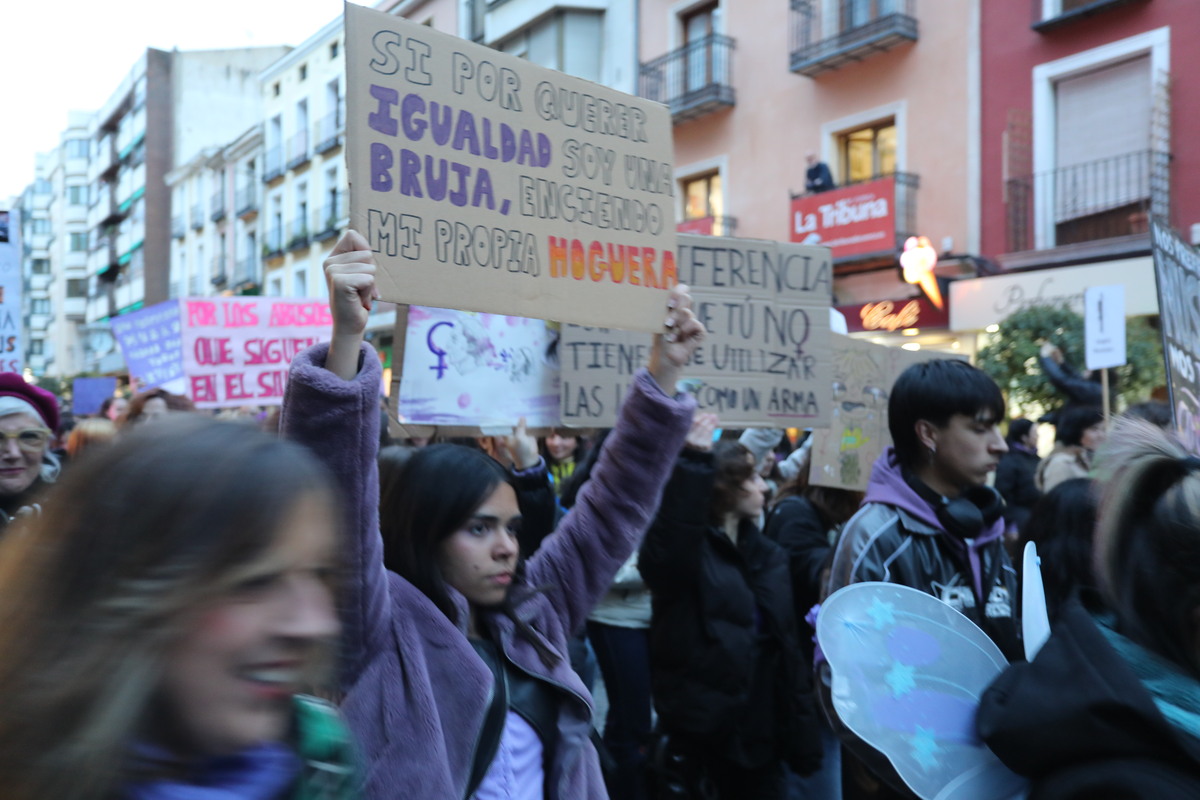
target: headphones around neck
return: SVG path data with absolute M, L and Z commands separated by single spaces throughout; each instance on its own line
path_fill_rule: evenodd
M 960 538 L 973 539 L 992 526 L 1002 515 L 1005 503 L 999 492 L 989 485 L 970 486 L 957 498 L 945 498 L 906 469 L 903 475 L 906 482 L 920 497 L 931 504 L 939 521 L 947 532 Z

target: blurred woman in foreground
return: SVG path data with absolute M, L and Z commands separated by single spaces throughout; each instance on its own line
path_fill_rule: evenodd
M 0 782 L 7 800 L 159 799 L 268 800 L 357 797 L 357 783 L 350 762 L 348 740 L 331 706 L 298 693 L 323 681 L 338 628 L 332 584 L 338 568 L 335 506 L 328 476 L 301 447 L 234 425 L 185 415 L 129 432 L 115 444 L 87 453 L 55 488 L 45 514 L 20 535 L 0 542 Z

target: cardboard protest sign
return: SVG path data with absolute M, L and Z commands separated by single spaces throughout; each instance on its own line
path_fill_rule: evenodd
M 651 331 L 659 326 L 666 290 L 676 282 L 671 119 L 666 108 L 372 9 L 346 4 L 347 150 L 352 225 L 366 236 L 381 268 L 376 280 L 384 300 Z
M 0 243 L 0 372 L 22 372 L 24 365 L 24 354 L 22 302 L 23 280 L 21 267 L 20 210 L 0 211 L 0 224 L 5 235 Z
M 1157 222 L 1152 222 L 1152 248 L 1158 291 L 1160 317 L 1169 393 L 1176 433 L 1191 452 L 1200 454 L 1200 300 L 1200 253 L 1182 240 L 1167 226 Z
M 100 377 L 98 378 L 74 378 L 72 386 L 72 411 L 76 416 L 98 413 L 105 399 L 113 398 L 116 388 L 116 378 L 110 377 Z
M 810 484 L 861 491 L 865 491 L 872 466 L 875 461 L 892 442 L 888 426 L 887 408 L 892 386 L 899 374 L 913 364 L 929 359 L 952 357 L 935 351 L 910 351 L 878 345 L 867 341 L 834 334 L 832 338 L 832 410 L 828 428 L 813 431 Z
M 182 333 L 182 363 L 191 399 L 200 408 L 215 408 L 281 404 L 290 363 L 296 354 L 314 344 L 329 340 L 333 320 L 324 300 L 299 300 L 257 297 L 188 298 L 180 302 Z
M 128 372 L 142 390 L 161 387 L 175 393 L 186 392 L 181 354 L 179 301 L 171 300 L 146 308 L 112 318 L 110 323 L 113 334 L 122 352 Z
M 520 417 L 525 417 L 529 428 L 553 427 L 558 424 L 558 397 L 557 332 L 542 320 L 413 306 L 408 311 L 402 374 L 399 381 L 398 415 L 406 425 L 467 426 L 486 429 L 492 426 L 514 426 Z
M 816 427 L 828 423 L 830 407 L 829 388 L 831 380 L 829 310 L 832 294 L 832 270 L 828 248 L 721 237 L 681 236 L 678 261 L 680 281 L 691 286 L 695 313 L 708 331 L 706 340 L 685 371 L 685 386 L 696 395 L 700 409 L 717 413 L 724 427 Z M 629 380 L 649 355 L 650 337 L 600 329 L 565 325 L 559 350 L 562 369 L 562 420 L 564 425 L 611 426 Z

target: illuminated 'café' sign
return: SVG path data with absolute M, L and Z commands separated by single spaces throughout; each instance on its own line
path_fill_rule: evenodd
M 907 328 L 934 329 L 944 329 L 948 327 L 949 317 L 947 310 L 939 309 L 925 298 L 921 297 L 907 299 L 878 301 L 859 305 L 837 307 L 847 320 L 847 327 L 850 332 L 893 332 Z
M 834 259 L 892 252 L 896 247 L 895 199 L 896 195 L 895 178 L 891 176 L 828 191 L 794 197 L 791 204 L 790 241 L 830 247 Z

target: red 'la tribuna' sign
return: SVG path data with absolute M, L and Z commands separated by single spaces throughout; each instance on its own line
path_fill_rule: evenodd
M 791 205 L 790 241 L 822 245 L 830 248 L 834 259 L 894 251 L 896 246 L 895 219 L 895 177 L 887 177 L 823 192 L 799 196 L 793 199 Z

